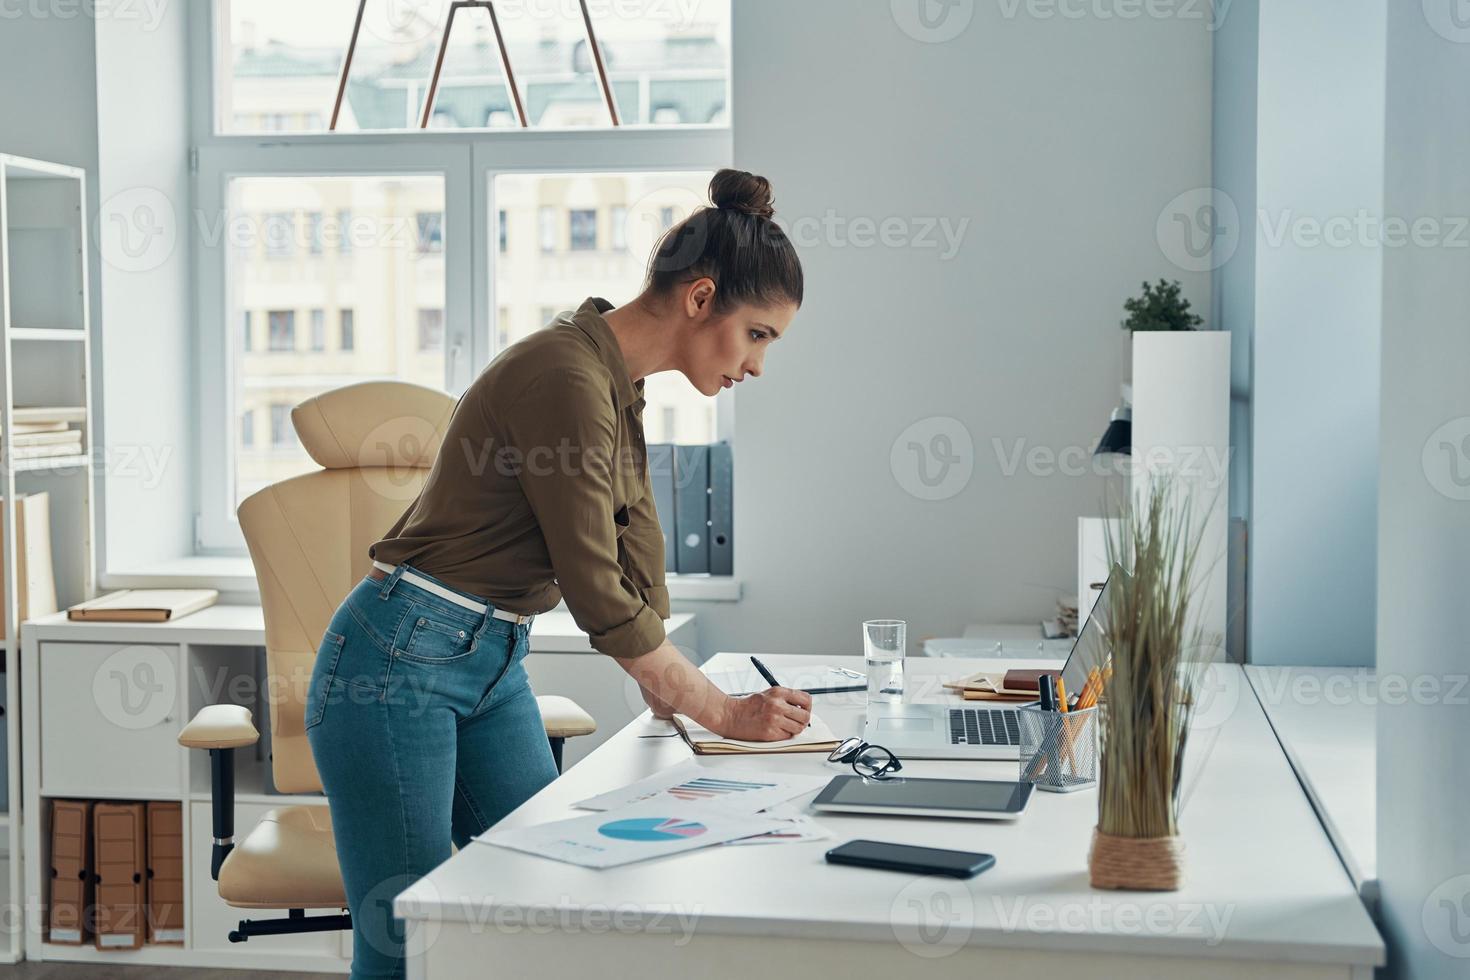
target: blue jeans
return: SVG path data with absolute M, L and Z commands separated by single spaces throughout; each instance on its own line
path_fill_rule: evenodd
M 462 847 L 553 780 L 557 773 L 539 710 L 522 662 L 528 651 L 529 624 L 518 625 L 464 608 L 400 578 L 404 565 L 382 580 L 364 577 L 336 610 L 319 647 L 307 696 L 305 728 L 327 798 L 353 926 L 352 978 L 404 976 L 403 925 L 392 916 L 392 898 L 451 856 L 451 844 Z

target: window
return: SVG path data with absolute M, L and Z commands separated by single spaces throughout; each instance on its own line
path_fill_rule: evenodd
M 253 449 L 255 444 L 254 432 L 255 422 L 254 410 L 247 410 L 241 414 L 240 444 L 242 449 Z
M 273 352 L 289 352 L 295 350 L 295 312 L 290 310 L 273 310 L 268 312 L 269 336 L 268 349 Z
M 417 320 L 418 326 L 418 351 L 423 352 L 441 351 L 443 347 L 444 329 L 444 310 L 440 308 L 420 308 L 418 312 Z
M 262 229 L 266 257 L 279 259 L 288 258 L 294 254 L 294 238 L 295 232 L 294 215 L 288 212 L 276 212 L 263 214 Z
M 253 490 L 314 467 L 290 432 L 289 408 L 325 390 L 362 380 L 398 378 L 457 394 L 502 350 L 592 294 L 624 304 L 640 287 L 662 207 L 679 216 L 703 201 L 708 173 L 732 161 L 729 129 L 694 125 L 720 116 L 728 102 L 729 0 L 598 0 L 590 5 L 625 128 L 611 129 L 576 3 L 497 3 L 532 133 L 523 134 L 505 90 L 484 10 L 465 7 L 457 17 L 428 137 L 415 131 L 448 0 L 369 3 L 336 129 L 355 134 L 347 140 L 319 132 L 329 125 L 355 0 L 210 0 L 213 13 L 187 34 L 189 85 L 208 121 L 190 132 L 197 168 L 191 209 L 211 220 L 180 223 L 197 274 L 197 540 L 206 552 L 244 554 L 235 508 Z M 730 398 L 704 399 L 677 376 L 650 382 L 650 429 L 660 419 L 659 398 L 698 402 L 676 416 L 685 437 L 694 440 Z M 677 105 L 684 123 L 647 130 L 654 108 Z M 269 130 L 267 139 L 239 137 Z
M 673 405 L 664 405 L 661 412 L 662 431 L 657 441 L 673 443 L 677 441 L 676 410 Z
M 627 207 L 620 205 L 611 207 L 610 216 L 610 226 L 611 248 L 617 251 L 627 251 Z
M 288 448 L 296 443 L 296 436 L 290 418 L 291 405 L 277 402 L 269 405 L 271 424 L 271 446 L 277 449 Z
M 422 253 L 438 253 L 443 251 L 442 224 L 443 216 L 441 212 L 419 212 L 416 216 L 418 251 Z
M 544 235 L 538 246 L 511 240 L 507 252 L 491 263 L 496 301 L 499 307 L 497 351 L 546 326 L 560 311 L 578 308 L 590 293 L 620 305 L 641 292 L 649 254 L 664 231 L 704 202 L 710 172 L 596 174 L 504 174 L 495 179 L 493 197 L 506 222 L 539 221 Z M 647 378 L 645 416 L 653 426 L 676 417 L 682 426 L 681 442 L 717 442 L 717 418 L 712 402 L 676 373 L 663 373 Z M 599 208 L 607 208 L 609 215 L 622 212 L 612 228 L 621 228 L 622 246 L 600 256 L 594 276 L 545 248 L 545 215 L 555 213 L 559 202 L 575 202 L 569 210 L 572 248 L 595 247 L 595 217 Z M 672 429 L 658 438 L 673 439 Z
M 311 309 L 310 314 L 310 350 L 317 352 L 325 351 L 326 347 L 325 334 L 325 311 L 321 309 Z
M 243 443 L 235 443 L 234 487 L 227 489 L 234 504 L 264 486 L 315 467 L 289 430 L 289 408 L 310 397 L 363 379 L 394 378 L 441 389 L 445 387 L 444 344 L 443 178 L 396 175 L 389 176 L 229 177 L 227 186 L 231 227 L 254 228 L 254 216 L 300 215 L 300 229 L 311 227 L 306 216 L 351 214 L 353 249 L 328 261 L 311 258 L 303 247 L 290 259 L 266 259 L 255 249 L 231 250 L 226 272 L 228 295 L 243 308 L 267 309 L 269 358 L 238 360 L 232 380 L 237 432 L 247 411 L 271 418 L 271 453 L 242 455 Z M 316 354 L 327 349 L 327 309 L 337 308 L 339 345 L 350 357 L 325 359 Z M 297 319 L 307 317 L 307 336 L 298 338 Z M 438 253 L 421 254 L 423 243 L 432 241 Z M 324 233 L 322 249 L 337 247 Z M 403 358 L 403 350 L 418 350 L 416 357 Z M 364 311 L 364 323 L 356 322 L 355 310 Z
M 309 233 L 309 250 L 311 255 L 321 255 L 323 250 L 323 220 L 321 212 L 308 212 L 306 216 Z
M 357 5 L 353 0 L 219 0 L 218 127 L 219 131 L 293 133 L 325 130 L 329 121 Z M 730 0 L 621 0 L 590 5 L 598 41 L 622 120 L 630 124 L 706 123 L 725 114 L 729 90 Z M 448 0 L 367 3 L 337 127 L 340 131 L 417 129 L 429 77 L 450 6 Z M 499 25 L 532 128 L 603 128 L 610 127 L 578 3 L 526 2 L 497 5 Z M 483 10 L 465 9 L 457 16 L 444 61 L 431 123 L 434 128 L 503 128 L 517 125 L 488 16 Z
M 589 209 L 578 209 L 570 211 L 570 249 L 575 251 L 580 250 L 595 250 L 597 246 L 596 220 L 597 211 Z

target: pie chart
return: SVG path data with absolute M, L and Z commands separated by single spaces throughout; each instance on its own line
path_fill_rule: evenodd
M 703 824 L 672 817 L 647 817 L 613 821 L 599 826 L 598 831 L 603 836 L 621 840 L 647 842 L 671 841 L 695 837 L 705 833 L 707 828 Z

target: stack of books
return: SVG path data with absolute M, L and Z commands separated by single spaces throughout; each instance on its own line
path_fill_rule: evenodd
M 82 409 L 36 407 L 19 408 L 14 409 L 10 444 L 6 449 L 12 459 L 78 455 L 82 452 L 81 429 L 68 427 L 72 421 L 83 421 Z

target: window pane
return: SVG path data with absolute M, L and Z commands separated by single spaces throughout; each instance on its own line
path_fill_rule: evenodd
M 217 129 L 229 132 L 306 132 L 326 129 L 358 4 L 351 0 L 220 0 L 220 64 L 230 66 L 221 75 Z M 730 0 L 589 0 L 588 6 L 624 124 L 726 123 L 728 117 Z M 417 128 L 451 0 L 368 0 L 338 127 L 339 131 Z M 530 126 L 552 128 L 609 126 L 610 118 L 597 80 L 577 0 L 522 0 L 497 4 L 496 10 Z M 440 128 L 494 128 L 518 126 L 488 14 L 482 9 L 464 8 L 457 15 L 429 125 Z
M 495 180 L 493 197 L 501 211 L 500 223 L 541 229 L 538 242 L 527 242 L 525 236 L 510 236 L 505 250 L 491 259 L 498 315 L 495 332 L 498 351 L 543 327 L 560 312 L 579 306 L 588 296 L 601 296 L 617 306 L 630 301 L 641 291 L 648 257 L 661 233 L 705 202 L 709 173 L 645 174 L 606 174 L 499 175 Z M 650 441 L 711 442 L 716 440 L 716 401 L 700 394 L 682 375 L 670 371 L 646 379 L 645 428 Z M 603 231 L 603 242 L 622 243 L 598 252 L 598 217 L 617 215 L 618 225 Z M 555 233 L 562 227 L 569 229 L 564 240 Z
M 247 324 L 251 317 L 265 325 L 264 351 L 245 345 L 234 361 L 235 503 L 267 484 L 316 468 L 297 442 L 288 417 L 292 406 L 323 391 L 369 379 L 397 379 L 442 389 L 445 375 L 444 347 L 445 260 L 442 231 L 444 188 L 440 177 L 234 178 L 230 185 L 228 294 L 232 308 L 225 322 Z M 274 228 L 290 226 L 303 237 L 288 257 L 275 254 Z M 310 249 L 312 215 L 321 215 L 315 226 L 323 247 Z M 270 429 L 250 438 L 255 418 L 269 419 Z M 363 311 L 362 335 L 357 332 L 356 311 Z M 437 247 L 421 251 L 423 241 L 435 242 Z

